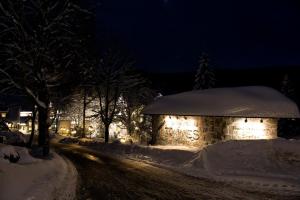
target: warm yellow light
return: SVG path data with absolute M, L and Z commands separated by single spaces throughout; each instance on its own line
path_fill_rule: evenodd
M 122 138 L 120 140 L 121 143 L 125 143 L 126 141 L 126 139 Z
M 21 111 L 20 113 L 20 117 L 28 117 L 32 116 L 32 112 L 30 111 Z
M 1 117 L 4 118 L 6 117 L 6 113 L 1 113 Z
M 262 119 L 254 118 L 247 118 L 247 122 L 243 117 L 242 119 L 238 119 L 231 123 L 229 126 L 233 127 L 233 129 L 231 133 L 229 133 L 233 138 L 231 139 L 270 139 L 273 137 L 268 134 L 268 130 L 265 122 L 264 124 Z
M 88 128 L 88 132 L 89 130 L 90 132 L 94 130 L 95 129 L 91 126 L 89 126 Z
M 165 127 L 170 128 L 177 130 L 197 130 L 197 124 L 195 120 L 196 119 L 184 117 L 180 117 L 176 116 L 177 117 L 171 116 L 166 116 L 164 120 L 165 122 Z

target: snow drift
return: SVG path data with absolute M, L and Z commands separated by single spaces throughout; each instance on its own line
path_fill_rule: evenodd
M 8 156 L 12 155 L 13 157 L 17 157 L 19 156 L 20 158 L 17 163 L 20 164 L 25 164 L 38 162 L 42 161 L 40 159 L 36 159 L 34 158 L 29 154 L 28 149 L 22 147 L 7 145 L 0 144 L 0 162 L 9 162 L 9 160 L 3 158 L 6 156 Z
M 297 105 L 292 101 L 279 92 L 271 88 L 262 86 L 250 86 L 248 87 L 220 88 L 201 90 L 196 90 L 163 97 L 158 98 L 155 102 L 151 104 L 144 109 L 144 114 L 154 114 L 177 115 L 186 115 L 209 116 L 221 116 L 244 117 L 263 117 L 286 118 L 299 118 L 300 116 Z
M 77 173 L 75 168 L 69 161 L 64 159 L 56 154 L 52 152 L 53 158 L 46 160 L 36 159 L 31 156 L 26 148 L 0 144 L 0 199 L 12 199 L 16 200 L 31 199 L 42 199 L 46 200 L 55 199 L 75 199 L 75 194 L 77 178 Z M 6 159 L 4 159 L 4 155 L 9 155 L 20 156 L 20 160 L 16 163 L 11 163 Z
M 271 140 L 257 140 L 227 141 L 221 142 L 201 148 L 192 148 L 181 146 L 150 146 L 117 144 L 117 143 L 106 144 L 101 142 L 88 144 L 90 143 L 86 142 L 81 144 L 107 155 L 116 156 L 122 158 L 132 159 L 167 168 L 187 174 L 191 176 L 208 178 L 231 183 L 247 189 L 260 190 L 268 190 L 272 192 L 289 193 L 295 192 L 300 194 L 300 140 L 288 140 L 279 138 Z
M 214 145 L 210 145 L 205 148 L 199 153 L 198 157 L 191 162 L 194 168 L 202 167 L 211 174 L 216 175 L 240 175 L 268 177 L 287 178 L 296 179 L 300 181 L 300 141 L 295 140 L 275 139 L 274 140 L 242 141 L 231 141 L 221 142 Z

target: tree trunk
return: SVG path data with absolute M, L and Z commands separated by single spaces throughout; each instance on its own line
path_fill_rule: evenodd
M 152 145 L 156 144 L 157 140 L 157 136 L 160 128 L 161 128 L 162 125 L 160 125 L 160 117 L 157 115 L 152 115 L 152 130 L 151 137 L 152 135 L 150 142 L 148 142 Z
M 105 143 L 108 143 L 109 141 L 109 124 L 105 124 Z
M 31 120 L 32 124 L 31 127 L 31 134 L 28 142 L 27 145 L 28 148 L 31 148 L 33 141 L 35 130 L 35 125 L 36 113 L 36 109 L 34 105 L 32 111 L 32 116 Z
M 38 145 L 43 148 L 43 156 L 47 156 L 49 153 L 49 132 L 48 127 L 49 129 L 48 122 L 48 105 L 46 108 L 40 107 L 38 107 L 38 113 L 39 111 L 38 118 L 39 131 L 38 140 Z
M 58 128 L 60 116 L 60 111 L 57 111 L 55 121 L 55 134 L 59 133 L 58 132 Z
M 85 129 L 86 115 L 86 106 L 87 108 L 86 95 L 87 97 L 86 89 L 84 89 L 84 93 L 83 108 L 83 117 L 82 121 L 83 119 L 82 124 L 83 128 L 82 133 L 82 138 L 86 137 L 85 136 Z

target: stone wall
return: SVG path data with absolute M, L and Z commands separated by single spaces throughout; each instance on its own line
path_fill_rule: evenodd
M 181 145 L 194 145 L 192 146 L 202 145 L 203 141 L 203 137 L 205 135 L 201 132 L 205 131 L 200 128 L 203 127 L 203 121 L 201 118 L 197 117 L 189 117 L 191 116 L 186 117 L 178 116 L 179 117 L 173 116 L 161 116 L 160 115 L 159 120 L 160 123 L 158 123 L 159 129 L 157 137 L 157 144 Z
M 228 140 L 232 139 L 236 140 L 249 139 L 269 139 L 277 137 L 277 119 L 263 119 L 263 121 L 259 118 L 247 118 L 246 123 L 244 118 L 220 117 L 181 116 L 155 115 L 157 116 L 153 116 L 153 144 L 168 145 L 178 145 L 197 146 L 214 143 L 220 140 Z

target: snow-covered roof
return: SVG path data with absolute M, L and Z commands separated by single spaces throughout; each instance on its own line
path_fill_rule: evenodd
M 260 86 L 250 86 L 246 87 L 220 88 L 201 90 L 196 90 L 162 97 L 158 99 L 144 109 L 144 114 L 187 115 L 196 116 L 222 116 L 245 117 L 261 117 L 284 118 L 299 118 L 300 116 L 297 105 L 278 91 L 268 87 Z

